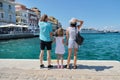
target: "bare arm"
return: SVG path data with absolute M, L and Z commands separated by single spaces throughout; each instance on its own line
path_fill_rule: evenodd
M 67 28 L 66 33 L 66 45 L 68 45 L 69 34 L 69 30 Z
M 50 37 L 54 36 L 53 35 L 53 32 L 50 32 Z
M 64 38 L 62 41 L 63 45 L 64 43 Z
M 54 40 L 53 36 L 53 32 L 50 32 L 50 37 L 52 42 Z
M 83 22 L 82 20 L 78 20 L 76 21 L 81 23 L 80 24 L 78 27 L 78 30 L 80 30 L 81 26 L 82 28 Z

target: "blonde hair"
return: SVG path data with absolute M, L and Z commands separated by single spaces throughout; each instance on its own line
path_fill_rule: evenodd
M 64 34 L 64 32 L 62 28 L 59 28 L 57 31 L 57 35 L 62 37 Z

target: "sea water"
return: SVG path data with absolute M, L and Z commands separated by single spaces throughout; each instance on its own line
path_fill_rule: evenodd
M 79 60 L 116 60 L 120 61 L 120 33 L 107 33 L 105 34 L 82 34 L 82 35 L 85 39 L 83 45 L 79 46 L 79 50 L 78 51 L 77 56 Z M 34 38 L 22 39 L 10 40 L 4 41 L 0 41 L 0 58 L 3 59 L 39 59 L 40 49 L 40 41 L 38 37 Z M 56 59 L 55 50 L 55 43 L 53 43 L 52 46 L 51 57 L 52 59 Z M 64 59 L 67 59 L 68 51 L 68 49 L 66 45 L 65 46 L 65 50 Z M 44 58 L 46 61 L 46 50 L 44 54 Z M 73 58 L 73 56 L 70 57 Z

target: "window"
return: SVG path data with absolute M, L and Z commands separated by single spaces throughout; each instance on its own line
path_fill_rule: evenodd
M 0 3 L 0 7 L 3 7 L 3 3 L 1 1 Z
M 12 15 L 9 15 L 9 20 L 13 19 L 12 18 Z
M 26 17 L 26 14 L 23 16 Z
M 2 13 L 0 13 L 1 17 L 0 15 L 0 18 L 4 18 L 4 14 Z
M 1 18 L 4 18 L 4 14 L 2 12 L 1 14 Z
M 11 5 L 9 5 L 9 9 L 11 9 Z

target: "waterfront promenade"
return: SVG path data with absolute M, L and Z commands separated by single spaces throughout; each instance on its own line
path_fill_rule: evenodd
M 79 60 L 78 63 L 78 69 L 57 69 L 56 66 L 56 60 L 52 60 L 52 65 L 53 63 L 54 67 L 53 69 L 43 68 L 45 69 L 40 69 L 39 64 L 39 60 L 35 60 L 31 59 L 30 60 L 26 59 L 0 59 L 0 80 L 120 80 L 120 62 L 118 61 L 106 61 L 86 60 Z M 45 66 L 47 66 L 47 62 L 45 60 Z M 63 63 L 66 64 L 66 61 Z M 72 60 L 71 62 L 73 62 Z

